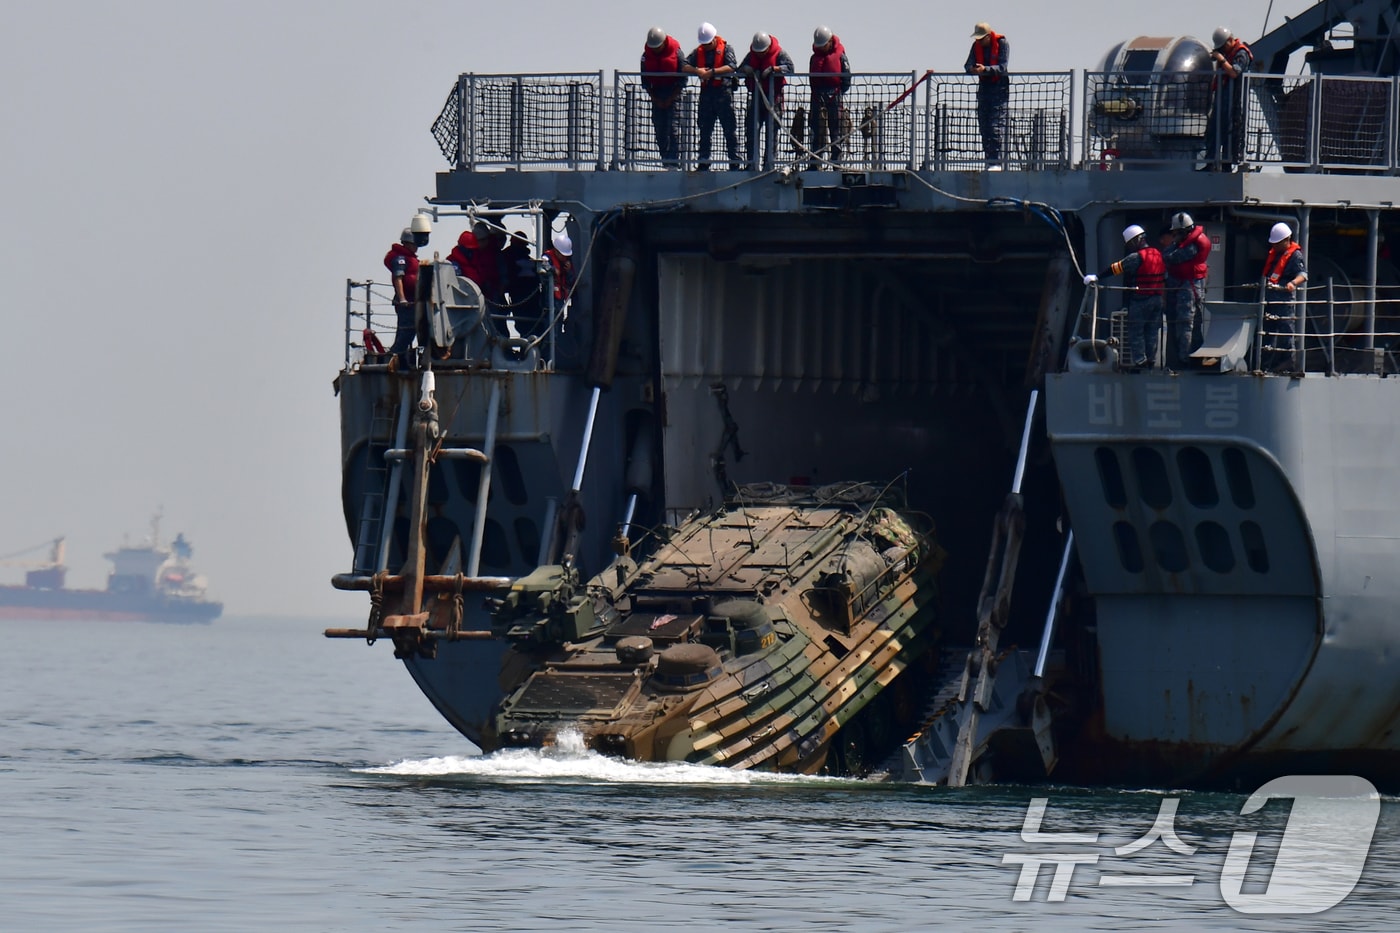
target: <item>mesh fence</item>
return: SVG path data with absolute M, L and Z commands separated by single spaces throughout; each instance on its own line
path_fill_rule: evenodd
M 543 75 L 465 75 L 455 84 L 432 130 L 445 156 L 461 167 L 547 165 L 574 168 L 602 163 L 603 103 L 602 75 L 598 73 Z
M 798 164 L 837 168 L 884 168 L 907 167 L 915 162 L 913 94 L 894 104 L 915 80 L 912 74 L 853 74 L 850 89 L 840 96 L 834 108 L 821 93 L 814 105 L 810 75 L 789 75 L 782 91 L 782 109 L 772 120 L 774 132 L 773 159 L 776 164 Z M 658 145 L 652 101 L 639 72 L 617 74 L 613 164 L 626 169 L 660 168 L 666 165 Z M 692 80 L 671 107 L 678 143 L 677 166 L 688 169 L 697 167 L 699 106 L 698 87 Z M 748 161 L 748 116 L 754 95 L 741 83 L 732 96 L 738 136 L 740 161 Z M 716 126 L 713 143 L 716 160 L 723 154 L 723 136 Z M 761 148 L 768 149 L 768 125 L 760 135 Z
M 1290 167 L 1333 167 L 1386 168 L 1393 162 L 1395 87 L 1392 79 L 1287 75 L 1248 75 L 1245 120 L 1245 160 L 1257 164 L 1279 164 Z
M 1205 148 L 1213 99 L 1210 74 L 1158 72 L 1112 72 L 1108 73 L 1086 73 L 1083 96 L 1085 102 L 1084 155 L 1087 163 L 1125 160 L 1139 162 L 1196 161 Z
M 978 78 L 968 75 L 937 75 L 930 78 L 924 121 L 924 167 L 951 170 L 980 169 L 987 162 L 997 162 L 1007 168 L 1038 169 L 1065 167 L 1070 164 L 1072 77 L 1070 73 L 1011 74 L 1004 108 L 995 108 L 987 100 L 979 109 Z M 996 134 L 999 151 L 988 148 L 983 125 Z

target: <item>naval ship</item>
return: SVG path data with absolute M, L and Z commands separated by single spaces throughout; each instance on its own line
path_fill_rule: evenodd
M 1331 0 L 1249 42 L 1254 58 L 1230 109 L 1220 107 L 1209 43 L 1188 36 L 1127 38 L 1089 70 L 1010 75 L 1003 159 L 987 166 L 978 129 L 975 77 L 915 72 L 853 75 L 839 152 L 806 129 L 811 78 L 795 74 L 752 162 L 716 172 L 698 164 L 695 81 L 677 99 L 678 157 L 658 152 L 642 74 L 461 74 L 431 129 L 448 163 L 420 211 L 436 228 L 413 295 L 415 346 L 393 357 L 381 351 L 396 326 L 386 284 L 346 282 L 345 363 L 339 377 L 343 506 L 352 565 L 332 583 L 368 594 L 367 623 L 326 635 L 384 641 L 447 721 L 482 748 L 539 743 L 572 723 L 598 751 L 629 753 L 615 731 L 589 725 L 617 699 L 603 690 L 562 698 L 519 686 L 589 655 L 626 669 L 631 696 L 659 700 L 677 667 L 628 637 L 629 582 L 649 559 L 680 575 L 677 645 L 738 680 L 754 729 L 790 729 L 804 769 L 821 759 L 812 743 L 848 751 L 879 709 L 877 689 L 808 717 L 774 719 L 764 673 L 746 669 L 736 632 L 775 624 L 814 604 L 745 592 L 747 624 L 730 624 L 718 570 L 764 544 L 720 525 L 756 526 L 734 493 L 758 485 L 810 491 L 851 481 L 898 484 L 907 509 L 932 517 L 942 555 L 923 656 L 887 673 L 917 713 L 889 746 L 854 750 L 892 779 L 951 784 L 1011 780 L 1225 786 L 1293 772 L 1355 773 L 1392 788 L 1400 761 L 1400 526 L 1397 274 L 1387 247 L 1400 227 L 1400 54 L 1397 0 Z M 1127 353 L 1121 279 L 1083 280 L 1123 256 L 1124 228 L 1161 229 L 1182 212 L 1210 238 L 1205 308 L 1186 360 L 1161 349 L 1143 368 Z M 1263 270 L 1272 229 L 1284 222 L 1297 237 L 1310 275 L 1293 302 L 1267 302 Z M 524 273 L 495 284 L 446 259 L 459 230 L 467 248 L 514 236 Z M 795 586 L 801 575 L 790 549 L 771 549 L 769 570 Z M 763 84 L 734 94 L 742 137 L 751 96 L 779 92 Z M 690 761 L 702 754 L 690 740 L 668 742 Z M 556 253 L 571 246 L 572 275 L 561 275 Z M 850 651 L 837 632 L 824 650 Z

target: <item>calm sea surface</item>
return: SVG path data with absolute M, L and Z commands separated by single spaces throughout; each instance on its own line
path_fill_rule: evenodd
M 316 620 L 223 619 L 211 626 L 0 622 L 6 642 L 0 673 L 0 930 L 61 931 L 706 930 L 1009 930 L 1394 929 L 1400 866 L 1400 804 L 1387 797 L 1361 881 L 1339 906 L 1313 916 L 1267 916 L 1236 913 L 1221 897 L 1220 876 L 1234 831 L 1259 830 L 1262 870 L 1248 890 L 1264 891 L 1288 806 L 1241 817 L 1244 795 L 1035 788 L 942 789 L 758 776 L 679 766 L 628 766 L 580 753 L 514 753 L 484 758 L 437 718 L 386 645 L 326 641 Z M 1014 900 L 1020 869 L 1002 858 L 1057 852 L 1098 860 L 1071 864 L 1063 900 L 1049 902 L 1054 864 L 1043 868 L 1030 901 Z M 1176 854 L 1160 841 L 1128 856 L 1113 851 L 1146 835 L 1166 800 L 1180 798 L 1172 826 L 1191 855 Z M 1021 837 L 1029 802 L 1048 797 L 1041 832 L 1100 833 L 1097 843 L 1025 843 Z M 1128 874 L 1158 876 L 1156 882 L 1124 884 Z

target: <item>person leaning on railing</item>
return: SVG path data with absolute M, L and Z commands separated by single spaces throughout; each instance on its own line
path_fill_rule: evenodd
M 719 122 L 724 135 L 729 166 L 733 171 L 740 168 L 737 137 L 737 127 L 732 97 L 738 62 L 733 50 L 710 23 L 701 23 L 697 37 L 700 45 L 688 55 L 682 68 L 683 73 L 696 75 L 700 81 L 698 108 L 699 145 L 697 166 L 700 171 L 708 171 L 710 167 L 712 137 L 715 122 Z
M 844 115 L 843 98 L 852 83 L 850 64 L 842 41 L 827 26 L 818 26 L 814 33 L 809 69 L 811 90 L 810 147 L 814 155 L 811 168 L 819 168 L 823 162 L 834 164 L 839 162 L 843 153 L 842 144 L 849 131 Z
M 679 166 L 679 143 L 676 125 L 676 103 L 683 91 L 688 79 L 681 71 L 683 63 L 680 43 L 658 26 L 652 26 L 648 33 L 640 64 L 641 81 L 651 100 L 652 118 L 656 143 L 663 166 L 667 168 L 674 168 Z

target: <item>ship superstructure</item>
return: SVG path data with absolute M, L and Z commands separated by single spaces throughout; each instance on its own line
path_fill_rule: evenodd
M 1399 757 L 1394 575 L 1399 525 L 1394 463 L 1399 279 L 1385 245 L 1400 229 L 1396 2 L 1322 3 L 1252 44 L 1257 68 L 1244 79 L 1236 152 L 1206 151 L 1216 113 L 1206 44 L 1193 39 L 1132 38 L 1109 52 L 1096 71 L 1012 76 L 1006 172 L 983 171 L 972 78 L 917 73 L 856 75 L 845 105 L 853 118 L 842 163 L 829 163 L 786 123 L 766 167 L 716 174 L 695 169 L 693 91 L 681 99 L 681 168 L 666 171 L 654 143 L 639 75 L 461 75 L 433 130 L 449 162 L 427 207 L 446 239 L 418 280 L 418 348 L 395 365 L 358 339 L 366 326 L 391 333 L 393 315 L 371 282 L 347 285 L 347 364 L 340 377 L 344 507 L 354 564 L 336 585 L 370 593 L 369 625 L 331 633 L 388 640 L 432 703 L 467 737 L 491 747 L 509 686 L 499 679 L 509 648 L 484 605 L 542 566 L 589 578 L 648 555 L 653 529 L 680 528 L 726 501 L 737 483 L 816 487 L 842 479 L 904 477 L 908 506 L 934 517 L 947 555 L 940 580 L 942 655 L 917 671 L 928 714 L 891 772 L 909 779 L 957 783 L 1012 775 L 1093 781 L 1224 782 L 1246 774 L 1350 768 L 1385 783 Z M 1186 210 L 1212 238 L 1207 319 L 1193 362 L 1139 373 L 1123 370 L 1121 291 L 1080 282 L 1121 254 L 1120 230 L 1135 222 L 1154 232 Z M 540 272 L 536 286 L 489 297 L 445 258 L 453 235 L 478 223 L 524 233 Z M 1294 306 L 1262 305 L 1259 279 L 1271 226 L 1286 221 L 1304 248 L 1311 278 Z M 562 295 L 543 255 L 553 231 L 570 233 L 577 276 Z M 1300 347 L 1279 366 L 1284 317 L 1300 332 Z M 787 87 L 789 114 L 807 99 L 805 75 Z M 1285 73 L 1293 54 L 1306 54 L 1306 72 Z

